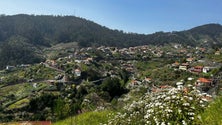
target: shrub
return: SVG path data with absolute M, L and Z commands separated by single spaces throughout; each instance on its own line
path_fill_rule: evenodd
M 199 113 L 203 111 L 207 104 L 206 100 L 202 99 L 203 94 L 202 94 L 194 87 L 190 86 L 186 88 L 182 86 L 178 86 L 177 88 L 171 87 L 163 89 L 158 90 L 160 91 L 155 92 L 147 93 L 137 101 L 135 101 L 131 104 L 126 106 L 124 112 L 122 113 L 118 113 L 115 117 L 114 119 L 109 120 L 108 125 L 118 124 L 131 125 L 140 125 L 138 124 L 144 125 L 144 124 L 148 125 L 159 124 L 163 125 L 167 124 L 198 124 L 200 123 L 200 119 L 198 115 Z

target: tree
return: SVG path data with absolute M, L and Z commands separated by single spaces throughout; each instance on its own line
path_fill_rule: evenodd
M 54 113 L 56 113 L 57 119 L 61 119 L 67 117 L 68 116 L 70 112 L 70 108 L 69 104 L 66 103 L 63 99 L 59 98 L 56 100 L 55 99 L 55 104 L 53 108 Z
M 109 77 L 105 79 L 100 86 L 103 91 L 107 91 L 110 95 L 112 99 L 113 98 L 116 96 L 119 96 L 126 92 L 126 90 L 122 87 L 119 79 L 117 78 L 113 78 Z

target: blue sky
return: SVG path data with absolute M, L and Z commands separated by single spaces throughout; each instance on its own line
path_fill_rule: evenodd
M 73 15 L 91 20 L 97 23 L 110 28 L 115 29 L 122 30 L 126 32 L 130 32 L 143 33 L 148 34 L 160 31 L 177 31 L 186 30 L 199 25 L 211 23 L 217 23 L 222 24 L 222 0 L 0 0 L 0 14 L 12 15 L 17 14 L 25 13 L 26 14 L 33 14 L 40 15 L 38 14 L 49 15 Z

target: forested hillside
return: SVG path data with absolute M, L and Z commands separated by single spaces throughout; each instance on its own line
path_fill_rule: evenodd
M 102 46 L 100 45 L 109 46 L 125 47 L 152 44 L 150 45 L 162 45 L 170 43 L 178 43 L 186 45 L 199 46 L 201 45 L 206 46 L 216 46 L 221 45 L 222 37 L 222 26 L 219 24 L 210 24 L 197 27 L 190 30 L 178 32 L 158 32 L 149 35 L 132 33 L 125 33 L 119 30 L 112 30 L 88 20 L 82 18 L 71 16 L 64 16 L 28 15 L 20 14 L 22 15 L 15 15 L 11 16 L 1 15 L 0 18 L 0 66 L 1 68 L 7 65 L 14 65 L 18 63 L 35 63 L 45 59 L 41 49 L 50 47 L 59 43 L 77 42 L 80 47 L 95 46 Z

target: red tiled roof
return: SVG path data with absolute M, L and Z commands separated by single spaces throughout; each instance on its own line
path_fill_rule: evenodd
M 204 78 L 200 78 L 196 81 L 203 83 L 210 83 L 211 81 L 211 80 Z

